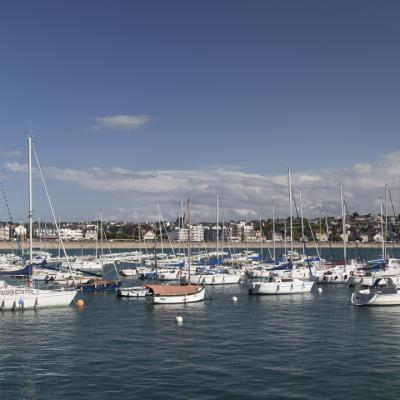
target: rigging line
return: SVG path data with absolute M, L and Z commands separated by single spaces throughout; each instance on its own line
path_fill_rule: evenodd
M 110 243 L 107 238 L 106 233 L 103 226 L 102 227 L 103 234 L 105 241 L 106 241 L 110 256 L 112 253 Z M 113 260 L 113 265 L 117 276 L 117 280 L 118 282 L 122 282 L 122 279 L 119 273 L 116 265 L 116 261 L 114 257 Z M 103 265 L 104 260 L 102 258 L 102 267 Z M 103 268 L 103 276 L 104 274 L 104 266 Z
M 334 255 L 331 241 L 330 239 L 329 230 L 328 218 L 327 217 L 325 221 L 327 237 L 330 250 L 331 257 L 332 261 L 334 259 Z
M 307 262 L 310 272 L 311 274 L 311 268 L 309 259 L 309 255 L 308 255 L 306 246 L 305 242 L 304 235 L 302 235 L 302 239 L 304 252 L 306 256 Z M 293 190 L 292 189 L 292 193 L 293 201 L 295 206 L 296 216 L 297 214 L 297 219 L 300 219 L 298 210 L 296 201 Z M 292 265 L 293 264 L 293 260 L 290 260 L 292 261 Z M 292 254 L 292 259 L 293 259 L 293 255 Z
M 400 237 L 400 230 L 398 225 L 396 222 L 396 215 L 391 193 L 390 188 L 388 188 L 388 192 L 390 201 L 393 214 L 393 215 L 395 219 L 394 227 L 397 234 L 395 238 L 395 240 L 397 243 Z M 395 251 L 396 253 L 395 244 L 396 243 L 392 243 L 394 253 Z
M 357 253 L 358 258 L 359 258 L 361 263 L 363 267 L 365 267 L 365 263 L 361 254 L 361 251 L 357 241 L 354 241 L 356 247 Z M 344 199 L 345 212 L 346 212 L 348 217 L 350 217 L 349 211 L 348 209 L 346 200 Z M 345 232 L 342 233 L 345 234 Z
M 34 143 L 32 141 L 32 147 L 38 168 L 42 181 L 46 196 L 49 204 L 53 219 L 55 225 L 59 236 L 60 243 L 62 247 L 64 255 L 67 261 L 67 262 L 75 287 L 77 286 L 74 273 L 73 273 L 70 261 L 65 248 L 64 243 L 62 239 L 61 234 L 55 215 L 47 188 L 39 161 Z
M 0 189 L 5 202 L 8 213 L 10 220 L 10 221 L 14 226 L 13 218 L 11 212 L 6 194 L 3 183 L 2 179 L 0 179 Z M 22 250 L 20 242 L 17 234 L 16 239 L 16 240 L 21 256 L 22 254 Z
M 168 232 L 165 222 L 162 216 L 161 212 L 159 212 L 159 216 L 160 220 L 161 223 L 164 228 L 168 241 L 170 245 L 170 247 L 172 251 L 173 256 L 176 257 L 176 254 L 172 245 L 172 243 L 169 235 Z

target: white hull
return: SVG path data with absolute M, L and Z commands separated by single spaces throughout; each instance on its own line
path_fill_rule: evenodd
M 144 297 L 149 293 L 148 289 L 141 287 L 127 287 L 125 288 L 119 288 L 117 291 L 117 296 L 120 297 L 131 297 L 135 298 Z
M 204 300 L 205 292 L 205 287 L 199 287 L 199 291 L 195 293 L 183 295 L 155 295 L 151 296 L 153 304 L 183 304 L 202 301 Z
M 241 279 L 241 275 L 227 274 L 222 274 L 204 275 L 198 274 L 200 275 L 195 275 L 191 276 L 191 283 L 194 284 L 217 285 L 235 284 L 239 283 L 240 279 Z
M 250 294 L 257 295 L 275 295 L 294 294 L 307 293 L 311 291 L 314 282 L 310 281 L 302 281 L 294 279 L 293 281 L 289 282 L 254 282 L 252 287 L 249 292 Z
M 76 295 L 77 291 L 55 290 L 43 290 L 20 287 L 12 287 L 8 286 L 7 288 L 0 289 L 0 311 L 19 311 L 43 308 L 64 307 L 69 305 Z
M 392 294 L 379 294 L 359 293 L 361 292 L 356 292 L 352 294 L 351 301 L 353 305 L 359 305 L 357 306 L 366 305 L 384 306 L 387 305 L 400 305 L 400 293 Z

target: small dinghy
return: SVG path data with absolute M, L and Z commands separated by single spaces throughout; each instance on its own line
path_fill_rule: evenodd
M 360 289 L 357 290 L 352 294 L 351 299 L 352 304 L 357 306 L 366 305 L 400 305 L 400 293 L 397 288 L 392 278 L 386 277 L 377 279 L 374 283 L 370 288 Z
M 117 297 L 131 297 L 135 298 L 144 297 L 150 292 L 147 288 L 140 286 L 136 287 L 128 287 L 118 288 L 117 291 Z

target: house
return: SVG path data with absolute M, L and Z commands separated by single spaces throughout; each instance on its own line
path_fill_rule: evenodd
M 150 230 L 146 232 L 143 236 L 143 241 L 145 242 L 154 241 L 156 237 L 156 235 L 152 232 L 154 231 Z

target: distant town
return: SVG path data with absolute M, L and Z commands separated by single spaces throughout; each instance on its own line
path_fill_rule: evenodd
M 74 242 L 103 240 L 118 241 L 155 242 L 163 240 L 174 242 L 187 242 L 189 238 L 189 227 L 184 218 L 171 222 L 162 221 L 137 223 L 112 221 L 70 222 L 60 222 L 60 235 L 63 241 L 70 241 Z M 290 223 L 289 218 L 284 219 L 280 218 L 274 220 L 270 219 L 247 221 L 230 221 L 219 225 L 218 230 L 216 223 L 204 222 L 190 225 L 190 238 L 192 242 L 214 242 L 218 239 L 223 242 L 244 243 L 255 243 L 272 242 L 281 243 L 290 241 Z M 382 234 L 387 242 L 397 243 L 400 241 L 399 228 L 400 216 L 383 217 L 379 214 L 373 214 L 361 215 L 354 213 L 346 219 L 346 242 L 382 242 Z M 325 218 L 304 219 L 304 241 L 337 242 L 343 241 L 342 228 L 342 221 L 340 217 L 329 217 Z M 9 222 L 0 222 L 0 241 L 27 240 L 29 231 L 28 224 L 17 224 Z M 33 225 L 33 239 L 41 241 L 55 241 L 59 240 L 55 224 L 35 221 Z M 301 220 L 297 217 L 293 222 L 293 235 L 294 241 L 301 241 Z

